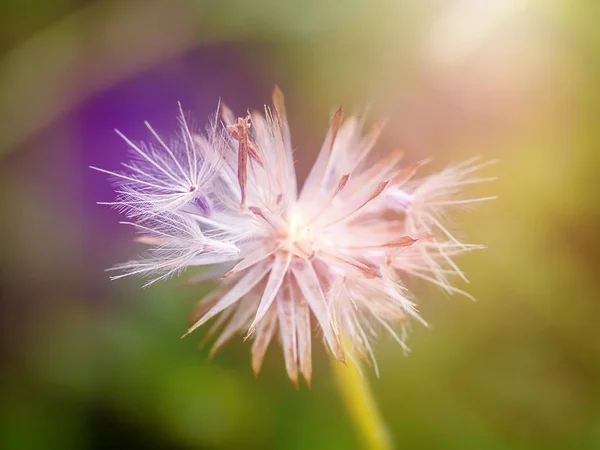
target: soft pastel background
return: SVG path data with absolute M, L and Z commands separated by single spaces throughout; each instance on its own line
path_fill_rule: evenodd
M 300 172 L 305 175 L 325 132 L 331 111 L 341 103 L 350 111 L 369 109 L 369 119 L 389 118 L 379 150 L 403 147 L 411 160 L 435 155 L 433 168 L 477 154 L 502 161 L 485 172 L 500 180 L 473 189 L 473 195 L 500 195 L 500 199 L 455 217 L 472 242 L 487 244 L 490 249 L 464 257 L 461 262 L 472 281 L 466 288 L 480 300 L 476 303 L 420 285 L 421 311 L 433 327 L 414 326 L 407 358 L 390 339 L 376 345 L 382 376 L 370 382 L 399 449 L 600 449 L 600 182 L 600 2 L 564 0 L 282 1 L 102 0 L 0 1 L 0 224 L 1 368 L 0 447 L 7 449 L 309 449 L 355 449 L 361 446 L 338 396 L 324 350 L 316 346 L 314 385 L 297 391 L 288 383 L 278 346 L 270 348 L 262 375 L 254 381 L 249 365 L 249 346 L 237 340 L 209 362 L 206 349 L 197 350 L 203 331 L 181 341 L 189 311 L 204 292 L 173 280 L 142 291 L 139 279 L 109 282 L 104 269 L 137 253 L 130 229 L 118 226 L 119 214 L 94 202 L 114 198 L 105 176 L 87 169 L 90 164 L 114 170 L 127 153 L 114 127 L 135 139 L 145 139 L 144 119 L 166 134 L 176 127 L 177 100 L 202 124 L 222 97 L 236 112 L 262 107 L 276 82 L 285 91 Z

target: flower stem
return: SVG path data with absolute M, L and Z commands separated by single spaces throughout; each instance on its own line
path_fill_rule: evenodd
M 364 448 L 372 450 L 389 450 L 393 449 L 391 438 L 375 402 L 366 378 L 361 373 L 355 362 L 351 358 L 347 358 L 347 366 L 332 358 L 334 377 L 344 403 L 356 429 L 360 434 L 364 444 Z

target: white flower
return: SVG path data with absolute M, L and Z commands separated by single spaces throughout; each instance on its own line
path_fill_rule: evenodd
M 382 128 L 378 123 L 363 137 L 360 121 L 352 117 L 344 121 L 341 107 L 335 114 L 320 153 L 300 193 L 297 188 L 291 142 L 282 93 L 276 88 L 273 95 L 273 109 L 265 108 L 265 116 L 255 113 L 239 119 L 221 105 L 222 121 L 215 120 L 204 135 L 190 133 L 182 114 L 180 138 L 168 144 L 148 125 L 156 141 L 155 145 L 138 145 L 121 135 L 136 155 L 124 172 L 107 172 L 116 180 L 118 197 L 113 204 L 129 217 L 128 223 L 142 233 L 141 240 L 151 246 L 146 257 L 117 267 L 126 275 L 150 276 L 150 283 L 197 265 L 214 266 L 193 282 L 222 277 L 221 287 L 196 307 L 188 334 L 218 315 L 208 335 L 221 331 L 212 353 L 238 333 L 253 336 L 252 367 L 258 373 L 268 346 L 276 333 L 281 343 L 289 378 L 296 384 L 300 372 L 309 383 L 312 371 L 311 353 L 312 323 L 316 320 L 328 348 L 340 362 L 347 356 L 370 357 L 377 371 L 370 340 L 382 328 L 404 346 L 405 323 L 410 317 L 421 320 L 401 277 L 407 274 L 424 278 L 452 291 L 448 275 L 460 272 L 451 257 L 475 247 L 460 243 L 441 223 L 447 208 L 460 203 L 453 197 L 462 185 L 484 180 L 467 177 L 474 169 L 471 163 L 455 166 L 419 181 L 412 179 L 418 166 L 400 167 L 401 153 L 395 152 L 384 159 L 372 161 L 370 154 Z M 393 329 L 398 324 L 403 330 L 399 337 Z

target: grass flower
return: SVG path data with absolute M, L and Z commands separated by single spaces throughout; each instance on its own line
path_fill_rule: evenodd
M 223 104 L 204 134 L 193 133 L 181 112 L 179 137 L 167 143 L 147 124 L 155 143 L 146 145 L 134 143 L 119 132 L 132 151 L 132 159 L 121 172 L 109 172 L 117 187 L 117 200 L 109 203 L 119 209 L 149 248 L 143 258 L 116 267 L 122 272 L 112 278 L 133 275 L 148 277 L 148 284 L 182 272 L 190 266 L 212 266 L 193 282 L 221 278 L 221 286 L 197 306 L 187 335 L 216 317 L 208 335 L 218 334 L 212 353 L 238 333 L 252 338 L 252 368 L 258 374 L 269 343 L 277 336 L 281 344 L 288 376 L 296 385 L 300 374 L 310 383 L 312 370 L 311 353 L 312 328 L 317 325 L 329 350 L 338 361 L 358 357 L 370 359 L 377 370 L 370 341 L 382 331 L 390 334 L 404 347 L 406 321 L 420 318 L 414 300 L 402 282 L 410 275 L 437 284 L 449 292 L 464 292 L 451 285 L 453 275 L 465 277 L 453 260 L 455 255 L 480 247 L 462 243 L 443 224 L 450 208 L 471 205 L 487 198 L 466 199 L 459 196 L 462 186 L 489 180 L 472 175 L 484 165 L 471 161 L 447 168 L 436 174 L 416 179 L 420 165 L 401 166 L 402 153 L 394 152 L 379 161 L 370 155 L 382 129 L 379 123 L 363 134 L 360 121 L 352 116 L 344 121 L 342 109 L 337 110 L 316 161 L 300 192 L 297 188 L 292 146 L 282 93 L 275 88 L 272 108 L 237 118 Z

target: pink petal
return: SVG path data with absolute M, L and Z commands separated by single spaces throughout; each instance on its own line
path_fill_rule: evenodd
M 261 299 L 259 307 L 253 322 L 250 327 L 245 338 L 247 339 L 254 331 L 272 304 L 283 282 L 291 261 L 291 254 L 289 253 L 282 254 L 278 252 L 271 267 L 271 271 Z
M 330 313 L 327 306 L 321 285 L 312 265 L 309 261 L 302 260 L 299 264 L 292 267 L 292 271 L 297 281 L 299 287 L 306 301 L 310 307 L 323 331 L 325 339 L 330 349 L 336 358 L 344 363 L 345 359 L 344 354 L 338 339 L 337 332 L 333 326 Z
M 238 301 L 255 287 L 259 283 L 269 270 L 269 266 L 265 265 L 250 270 L 199 320 L 191 327 L 188 330 L 183 337 L 187 336 L 189 334 L 215 316 Z

